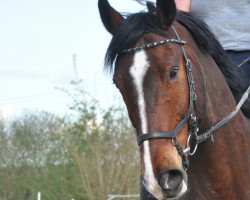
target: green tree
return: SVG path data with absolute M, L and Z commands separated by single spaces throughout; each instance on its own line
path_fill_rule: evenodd
M 83 91 L 77 88 L 71 95 L 73 100 L 71 107 L 73 115 L 69 117 L 59 117 L 51 113 L 45 112 L 29 112 L 7 123 L 0 116 L 0 198 L 4 200 L 27 200 L 36 199 L 37 192 L 40 191 L 42 195 L 42 200 L 68 200 L 72 199 L 81 200 L 95 200 L 106 199 L 109 194 L 130 194 L 138 193 L 139 189 L 139 170 L 138 151 L 135 138 L 127 116 L 123 108 L 114 106 L 106 110 L 101 109 L 97 101 L 93 99 Z
M 122 108 L 117 108 L 113 107 L 105 111 L 101 109 L 96 101 L 87 101 L 77 98 L 74 102 L 72 109 L 77 112 L 78 118 L 71 128 L 68 130 L 71 139 L 70 151 L 77 164 L 83 193 L 85 199 L 92 200 L 106 199 L 108 194 L 125 194 L 138 193 L 139 187 L 139 173 L 138 150 L 130 123 L 127 116 Z M 85 95 L 83 91 L 82 98 Z

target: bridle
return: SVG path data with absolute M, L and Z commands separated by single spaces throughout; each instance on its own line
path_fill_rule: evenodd
M 123 54 L 132 53 L 142 50 L 169 43 L 177 44 L 181 46 L 182 51 L 185 62 L 185 66 L 187 74 L 189 89 L 189 105 L 188 110 L 185 114 L 181 121 L 177 124 L 173 130 L 169 131 L 159 131 L 161 132 L 156 131 L 144 133 L 138 136 L 137 135 L 137 140 L 139 147 L 145 140 L 160 139 L 171 139 L 173 144 L 176 148 L 178 152 L 182 159 L 183 168 L 187 170 L 189 164 L 187 154 L 194 155 L 196 151 L 199 144 L 205 141 L 210 138 L 214 141 L 213 135 L 217 129 L 226 124 L 231 118 L 235 116 L 244 102 L 247 98 L 250 91 L 250 86 L 236 107 L 236 109 L 224 118 L 214 125 L 207 131 L 198 135 L 199 130 L 198 125 L 198 119 L 195 114 L 196 106 L 195 107 L 197 97 L 195 89 L 195 83 L 193 77 L 192 69 L 192 65 L 188 57 L 184 46 L 186 43 L 185 41 L 181 40 L 177 32 L 173 26 L 171 26 L 176 36 L 176 39 L 167 39 L 128 49 L 122 51 Z M 189 134 L 187 142 L 187 146 L 185 149 L 179 144 L 177 136 L 182 129 L 186 123 L 189 123 Z M 192 138 L 196 141 L 193 149 L 191 151 L 190 143 Z
M 123 52 L 121 53 L 130 53 L 145 49 L 150 48 L 168 43 L 174 43 L 180 45 L 182 50 L 185 61 L 185 65 L 187 73 L 188 82 L 189 88 L 189 105 L 188 110 L 181 121 L 178 123 L 174 129 L 170 131 L 152 132 L 145 133 L 138 136 L 137 140 L 139 147 L 144 141 L 148 140 L 157 139 L 171 139 L 174 146 L 176 146 L 177 150 L 179 154 L 182 158 L 182 162 L 185 169 L 187 169 L 189 164 L 186 152 L 190 152 L 190 147 L 188 150 L 184 150 L 179 143 L 177 138 L 177 134 L 181 131 L 185 124 L 189 121 L 190 127 L 189 131 L 189 135 L 193 134 L 197 134 L 198 130 L 198 124 L 197 119 L 193 113 L 193 108 L 195 104 L 196 99 L 195 84 L 193 78 L 192 70 L 192 66 L 188 57 L 185 50 L 184 46 L 186 43 L 185 41 L 181 40 L 174 27 L 172 26 L 171 26 L 175 34 L 177 39 L 168 39 L 151 43 L 137 47 L 121 51 Z M 191 152 L 192 155 L 195 152 Z

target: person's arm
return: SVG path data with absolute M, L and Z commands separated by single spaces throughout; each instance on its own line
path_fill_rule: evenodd
M 175 0 L 176 6 L 178 10 L 187 11 L 185 12 L 190 12 L 191 2 L 191 0 Z

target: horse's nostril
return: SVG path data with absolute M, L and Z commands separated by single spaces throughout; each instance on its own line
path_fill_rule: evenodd
M 166 171 L 166 172 L 162 174 L 159 180 L 159 185 L 164 189 L 168 191 L 172 191 L 177 189 L 180 185 L 181 184 L 183 179 L 183 175 L 180 171 L 176 170 L 169 170 L 171 171 Z

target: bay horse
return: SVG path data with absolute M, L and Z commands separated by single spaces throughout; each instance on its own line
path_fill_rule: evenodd
M 129 117 L 135 129 L 137 140 L 140 146 L 141 168 L 141 199 L 148 200 L 188 199 L 193 200 L 250 200 L 250 137 L 249 130 L 250 103 L 248 98 L 239 112 L 235 112 L 232 119 L 232 112 L 247 88 L 244 78 L 238 68 L 231 62 L 219 43 L 204 23 L 187 13 L 177 11 L 174 0 L 157 0 L 155 4 L 147 2 L 147 11 L 131 14 L 125 17 L 111 6 L 107 0 L 99 0 L 98 5 L 101 18 L 106 29 L 113 36 L 107 51 L 105 59 L 106 69 L 113 74 L 113 80 L 122 95 L 128 111 Z

